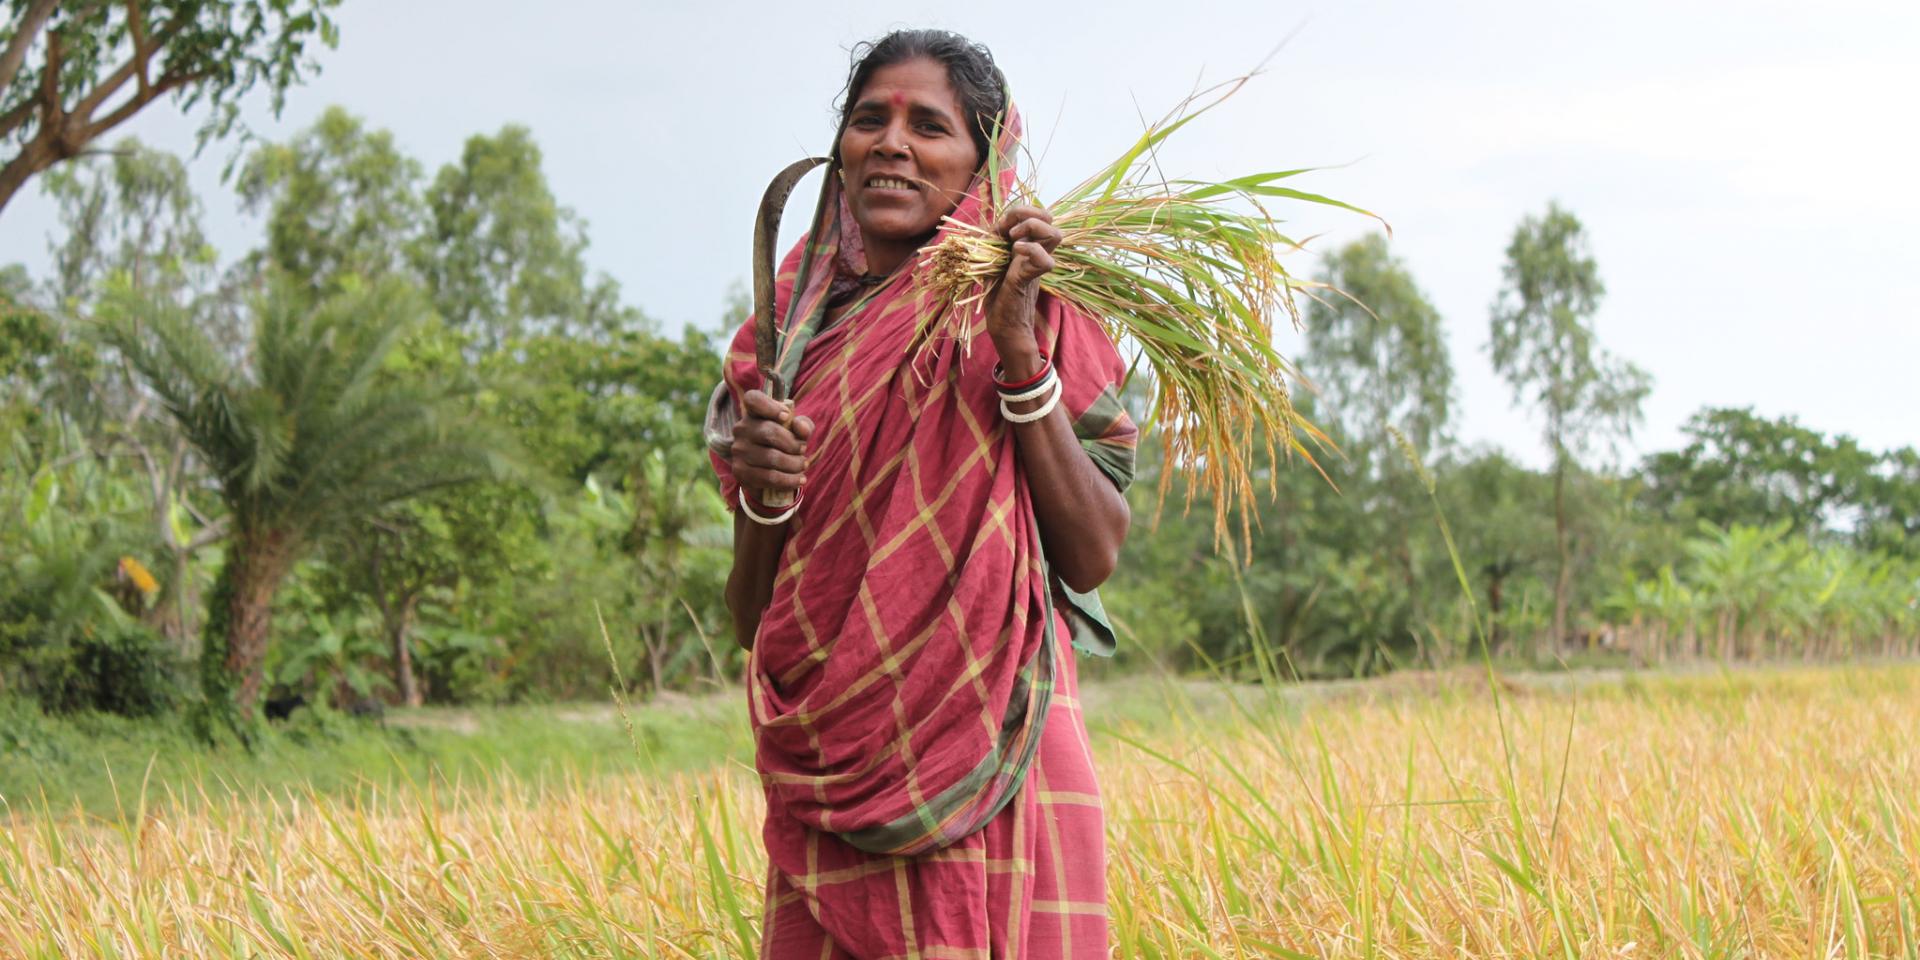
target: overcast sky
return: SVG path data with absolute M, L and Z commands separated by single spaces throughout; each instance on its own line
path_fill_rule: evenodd
M 1009 3 L 691 4 L 501 0 L 345 0 L 339 49 L 322 54 L 322 74 L 292 94 L 279 121 L 252 110 L 257 131 L 284 138 L 336 103 L 388 130 L 432 174 L 470 135 L 518 122 L 533 129 L 555 194 L 589 222 L 591 264 L 618 279 L 628 299 L 667 326 L 717 326 L 728 285 L 748 275 L 752 213 L 769 176 L 790 160 L 825 150 L 850 45 L 902 25 L 954 28 L 992 47 L 1027 118 L 1044 196 L 1069 186 L 1121 152 L 1140 129 L 1139 114 L 1160 115 L 1195 85 L 1245 71 L 1290 33 L 1293 40 L 1244 94 L 1180 133 L 1164 164 L 1170 174 L 1217 178 L 1313 164 L 1342 164 L 1301 184 L 1379 212 L 1394 225 L 1393 247 L 1445 318 L 1457 372 L 1462 440 L 1496 443 L 1538 464 L 1538 428 L 1487 364 L 1488 308 L 1498 289 L 1503 248 L 1518 221 L 1556 199 L 1584 220 L 1608 293 L 1595 321 L 1603 345 L 1651 372 L 1655 385 L 1631 453 L 1677 445 L 1683 420 L 1704 405 L 1748 405 L 1881 448 L 1914 444 L 1920 395 L 1920 244 L 1909 225 L 1920 216 L 1920 2 L 1477 2 Z M 227 151 L 216 144 L 192 164 L 213 240 L 227 259 L 258 243 L 260 223 L 239 214 L 218 176 Z M 20 261 L 44 276 L 53 207 L 32 187 L 0 214 L 0 262 Z M 196 121 L 162 102 L 120 131 L 186 154 Z M 1310 207 L 1281 213 L 1325 250 L 1368 229 L 1360 218 Z M 812 189 L 804 186 L 792 220 L 804 220 Z

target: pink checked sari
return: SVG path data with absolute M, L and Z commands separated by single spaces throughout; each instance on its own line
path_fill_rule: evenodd
M 824 323 L 827 302 L 866 272 L 860 238 L 831 171 L 811 231 L 783 261 L 776 298 L 785 336 L 781 371 L 792 385 L 796 409 L 816 422 L 807 483 L 748 662 L 749 703 L 767 804 L 764 838 L 770 861 L 762 957 L 1106 957 L 1103 821 L 1068 642 L 1098 652 L 1098 601 L 1067 594 L 1047 572 L 1026 477 L 990 378 L 997 354 L 977 315 L 964 328 L 971 355 L 957 338 L 925 339 L 926 299 L 912 285 L 918 257 L 857 300 L 834 324 Z M 1126 368 L 1100 324 L 1068 304 L 1043 295 L 1036 328 L 1063 381 L 1063 402 L 1085 450 L 1120 487 L 1130 482 L 1136 429 L 1117 399 Z M 750 321 L 734 337 L 708 431 L 728 504 L 738 490 L 722 452 L 742 393 L 760 385 Z M 955 218 L 981 218 L 986 184 L 978 180 Z

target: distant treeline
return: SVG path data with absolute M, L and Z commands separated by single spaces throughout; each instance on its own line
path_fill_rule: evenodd
M 741 667 L 721 602 L 731 534 L 699 436 L 700 415 L 720 368 L 717 338 L 747 312 L 736 290 L 708 329 L 662 330 L 587 264 L 585 223 L 553 200 L 536 146 L 522 127 L 476 136 L 432 177 L 389 136 L 336 109 L 287 142 L 258 145 L 239 167 L 233 185 L 264 228 L 250 251 L 213 251 L 180 159 L 131 142 L 39 177 L 61 212 L 50 276 L 8 266 L 0 281 L 0 696 L 32 697 L 47 709 L 154 714 L 191 706 L 200 720 L 245 721 L 268 696 L 334 703 L 458 703 L 605 697 L 618 683 L 640 692 L 730 683 Z M 1441 318 L 1379 236 L 1352 243 L 1324 259 L 1319 297 L 1308 305 L 1299 404 L 1329 435 L 1313 456 L 1261 464 L 1276 488 L 1246 543 L 1216 544 L 1211 510 L 1170 477 L 1161 511 L 1157 439 L 1145 440 L 1128 555 L 1103 594 L 1123 637 L 1115 671 L 1143 666 L 1336 676 L 1491 653 L 1535 659 L 1600 648 L 1643 659 L 1914 652 L 1920 545 L 1920 455 L 1862 450 L 1851 439 L 1734 409 L 1705 409 L 1688 422 L 1686 447 L 1613 469 L 1599 455 L 1636 424 L 1648 378 L 1600 350 L 1590 322 L 1603 290 L 1575 217 L 1553 207 L 1517 226 L 1489 333 L 1495 365 L 1540 422 L 1551 465 L 1544 472 L 1452 440 L 1453 374 Z

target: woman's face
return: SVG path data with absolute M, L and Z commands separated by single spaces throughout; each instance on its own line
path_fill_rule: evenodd
M 966 124 L 966 113 L 943 65 L 931 59 L 918 58 L 876 69 L 856 96 L 839 143 L 848 204 L 866 243 L 870 270 L 876 273 L 890 272 L 928 237 L 959 203 L 981 161 Z

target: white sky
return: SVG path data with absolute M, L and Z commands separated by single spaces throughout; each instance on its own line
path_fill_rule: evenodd
M 621 281 L 626 297 L 672 330 L 684 321 L 715 327 L 728 284 L 748 275 L 752 213 L 768 178 L 788 161 L 825 150 L 850 44 L 900 26 L 944 26 L 989 44 L 1011 80 L 1041 164 L 1043 195 L 1070 185 L 1122 151 L 1140 129 L 1137 111 L 1160 115 L 1201 78 L 1220 80 L 1248 68 L 1291 32 L 1297 34 L 1264 75 L 1221 109 L 1177 134 L 1168 173 L 1212 178 L 1316 164 L 1350 164 L 1299 183 L 1382 213 L 1395 227 L 1394 247 L 1446 319 L 1457 372 L 1461 439 L 1498 444 L 1538 464 L 1537 428 L 1486 363 L 1487 320 L 1505 244 L 1518 220 L 1556 198 L 1584 220 L 1609 294 L 1595 320 L 1603 345 L 1654 374 L 1645 424 L 1629 452 L 1675 446 L 1681 421 L 1704 405 L 1749 405 L 1883 448 L 1917 443 L 1920 245 L 1907 225 L 1920 216 L 1920 4 L 1839 2 L 1371 2 L 1111 3 L 1073 6 L 1005 2 L 699 5 L 507 0 L 346 0 L 340 49 L 323 54 L 321 76 L 293 92 L 280 121 L 253 110 L 258 131 L 282 139 L 337 102 L 394 135 L 432 174 L 470 136 L 514 121 L 533 128 L 555 194 L 590 222 L 590 263 Z M 259 241 L 259 223 L 241 216 L 217 178 L 227 150 L 217 144 L 192 164 L 214 242 L 229 259 Z M 53 207 L 31 187 L 0 215 L 0 262 L 21 261 L 43 275 Z M 188 153 L 195 122 L 163 102 L 119 131 Z M 1359 217 L 1309 207 L 1281 213 L 1328 248 L 1367 229 Z M 812 188 L 802 187 L 789 222 L 805 220 Z

